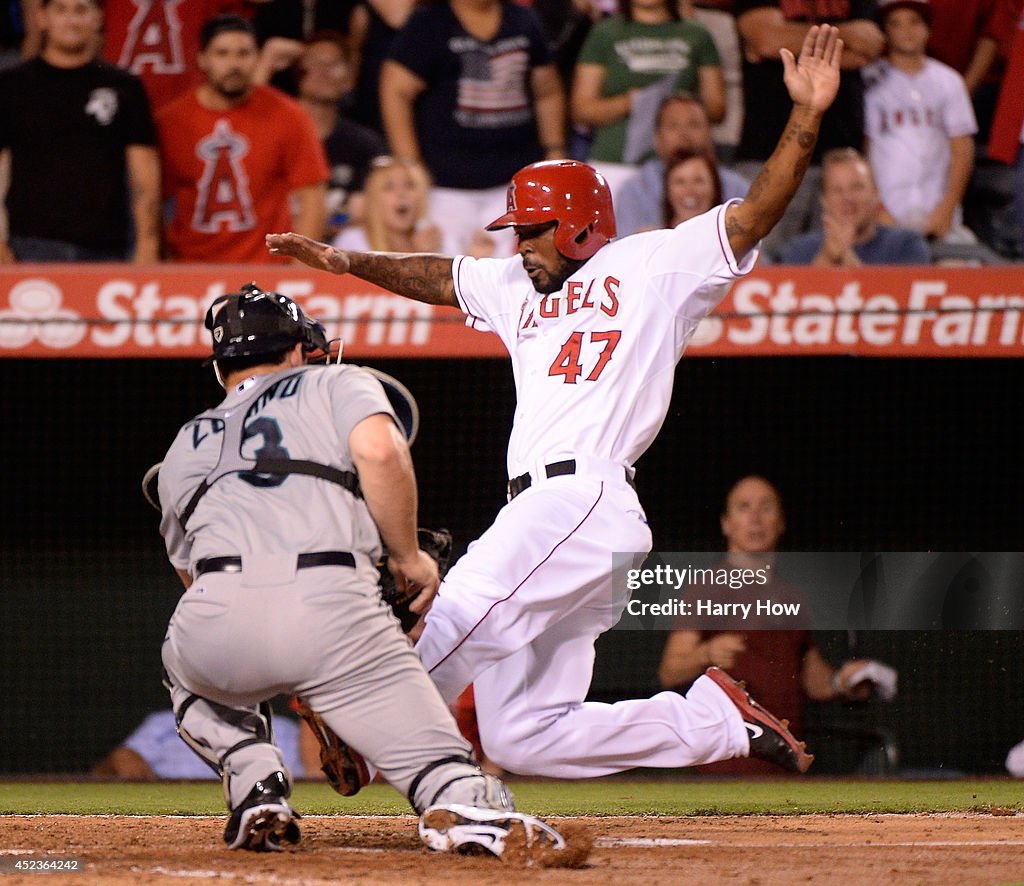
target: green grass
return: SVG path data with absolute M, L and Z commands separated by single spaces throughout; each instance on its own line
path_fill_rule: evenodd
M 996 807 L 1024 811 L 1024 787 L 1011 780 L 867 781 L 812 779 L 761 781 L 686 780 L 673 782 L 602 779 L 577 782 L 511 781 L 518 807 L 542 815 L 716 815 L 846 813 L 902 813 L 986 811 Z M 36 814 L 223 815 L 225 810 L 218 783 L 169 783 L 133 784 L 57 782 L 0 782 L 0 814 Z M 410 814 L 411 808 L 392 788 L 372 784 L 354 798 L 341 798 L 324 785 L 299 782 L 293 794 L 294 807 L 307 814 Z

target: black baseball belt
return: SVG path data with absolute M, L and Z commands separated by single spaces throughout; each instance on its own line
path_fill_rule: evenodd
M 577 464 L 575 459 L 569 459 L 546 465 L 544 469 L 547 478 L 565 475 L 572 475 L 577 473 Z M 533 482 L 531 473 L 527 472 L 509 480 L 508 485 L 508 495 L 510 500 L 529 488 Z M 623 468 L 624 476 L 627 483 L 635 490 L 637 485 L 627 469 Z
M 353 554 L 346 551 L 322 551 L 318 552 L 302 553 L 297 555 L 297 569 L 323 566 L 340 566 L 355 568 L 356 562 Z M 242 571 L 242 556 L 221 556 L 200 559 L 195 566 L 195 577 L 216 572 L 238 573 Z

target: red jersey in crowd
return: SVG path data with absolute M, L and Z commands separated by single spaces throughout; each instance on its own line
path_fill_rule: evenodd
M 202 80 L 196 61 L 199 50 L 199 36 L 203 23 L 217 14 L 229 12 L 243 13 L 243 0 L 122 0 L 107 0 L 104 4 L 105 22 L 105 38 L 102 54 L 107 61 L 129 70 L 142 80 L 154 112 Z
M 194 89 L 168 105 L 157 115 L 165 197 L 175 198 L 174 215 L 166 236 L 172 257 L 178 261 L 267 263 L 281 261 L 269 255 L 263 242 L 266 232 L 289 230 L 293 227 L 289 198 L 291 191 L 328 181 L 329 172 L 322 145 L 308 114 L 294 101 L 271 87 L 255 86 L 244 104 L 227 111 L 209 111 L 200 104 Z

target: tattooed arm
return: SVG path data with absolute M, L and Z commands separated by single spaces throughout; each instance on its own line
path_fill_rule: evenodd
M 266 243 L 270 254 L 291 257 L 313 268 L 337 274 L 349 273 L 397 294 L 425 303 L 459 307 L 455 294 L 451 257 L 424 254 L 370 253 L 339 250 L 329 245 L 295 233 L 266 235 Z
M 785 47 L 780 52 L 784 67 L 784 82 L 793 101 L 793 109 L 783 135 L 770 158 L 766 161 L 743 202 L 727 207 L 726 230 L 733 253 L 740 260 L 770 231 L 782 216 L 805 173 L 813 152 L 822 115 L 832 103 L 838 90 L 840 62 L 843 45 L 834 26 L 823 25 L 809 28 L 798 59 Z

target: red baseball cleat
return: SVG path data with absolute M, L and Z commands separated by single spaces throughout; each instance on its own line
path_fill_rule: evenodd
M 789 771 L 805 773 L 815 757 L 807 753 L 805 743 L 797 740 L 788 729 L 788 722 L 777 718 L 751 698 L 742 684 L 717 667 L 709 667 L 704 673 L 722 689 L 739 710 L 750 738 L 750 756 L 765 760 Z

